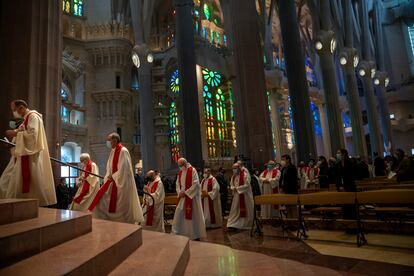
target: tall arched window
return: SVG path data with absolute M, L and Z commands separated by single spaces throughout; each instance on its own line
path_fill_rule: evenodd
M 73 14 L 71 15 L 82 17 L 84 14 L 84 1 L 82 0 L 63 0 L 62 3 L 62 11 L 68 14 Z
M 314 123 L 314 130 L 316 135 L 321 136 L 322 134 L 322 130 L 320 116 L 319 108 L 312 102 L 311 103 L 311 107 L 312 115 Z
M 70 13 L 71 9 L 71 0 L 63 0 L 62 3 L 63 7 L 62 5 L 62 10 L 66 13 Z
M 180 157 L 179 142 L 180 144 L 179 131 L 179 122 L 177 109 L 176 105 L 174 101 L 172 101 L 169 110 L 169 135 L 171 154 L 172 161 L 177 162 Z

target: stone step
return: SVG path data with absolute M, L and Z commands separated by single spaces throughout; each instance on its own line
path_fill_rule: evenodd
M 189 242 L 188 238 L 185 237 L 143 230 L 143 245 L 131 255 L 115 269 L 109 275 L 135 275 L 139 274 L 147 276 L 170 275 L 183 275 L 187 266 L 190 257 Z
M 38 216 L 38 199 L 0 199 L 0 225 L 12 223 L 19 221 L 35 218 Z
M 0 226 L 0 268 L 16 262 L 39 253 L 74 238 L 78 237 L 91 231 L 91 223 L 92 219 L 90 214 L 65 210 L 42 208 L 38 208 L 39 216 L 35 218 L 17 222 Z
M 116 267 L 142 244 L 142 228 L 134 224 L 117 223 L 103 220 L 93 219 L 92 222 L 93 231 L 59 245 L 5 268 L 0 271 L 0 275 L 40 275 L 106 275 Z M 136 271 L 140 270 L 137 266 Z

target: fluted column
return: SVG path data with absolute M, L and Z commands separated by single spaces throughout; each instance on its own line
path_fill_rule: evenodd
M 310 103 L 305 68 L 305 57 L 303 52 L 296 12 L 296 5 L 294 0 L 278 1 L 280 22 L 283 41 L 288 80 L 289 91 L 294 121 L 296 149 L 297 155 L 297 161 L 302 160 L 306 161 L 313 157 L 316 157 L 316 148 L 312 117 L 310 107 Z
M 280 115 L 278 109 L 280 104 L 279 103 L 280 94 L 277 89 L 271 91 L 269 96 L 270 98 L 271 113 L 272 123 L 272 131 L 274 138 L 273 142 L 276 147 L 276 160 L 280 160 L 282 154 L 288 153 L 288 148 L 287 150 L 286 144 L 282 143 L 282 131 L 280 121 Z
M 391 123 L 389 115 L 389 111 L 388 104 L 386 96 L 386 88 L 389 83 L 389 79 L 387 73 L 383 72 L 377 71 L 374 81 L 376 93 L 378 99 L 380 114 L 382 132 L 384 143 L 391 154 L 392 152 L 392 145 L 393 147 L 392 138 L 392 130 Z
M 328 157 L 333 156 L 336 152 L 338 150 L 332 151 L 331 140 L 331 138 L 329 132 L 329 126 L 327 120 L 326 104 L 320 103 L 319 102 L 318 106 L 320 118 L 321 119 L 322 135 L 324 143 L 324 152 L 323 154 Z
M 194 38 L 194 25 L 192 17 L 193 0 L 174 0 L 173 3 L 176 13 L 176 44 L 178 63 L 178 67 L 180 72 L 183 109 L 182 139 L 183 156 L 197 168 L 201 168 L 203 165 L 199 108 L 198 101 L 196 69 L 196 62 Z
M 0 70 L 0 81 L 2 88 L 0 95 L 0 135 L 8 126 L 8 122 L 12 115 L 10 109 L 10 101 L 14 99 L 22 99 L 27 100 L 30 108 L 35 109 L 42 113 L 51 157 L 60 158 L 60 97 L 59 93 L 61 84 L 61 55 L 62 51 L 61 16 L 61 6 L 60 1 L 48 0 L 36 0 L 30 1 L 16 0 L 14 1 L 2 1 L 0 11 L 0 17 L 3 21 L 0 25 L 0 50 L 3 55 Z M 0 149 L 0 174 L 10 157 L 6 152 Z M 52 163 L 55 180 L 59 181 L 60 175 L 60 164 Z
M 363 57 L 364 61 L 361 62 L 358 71 L 363 83 L 365 98 L 366 107 L 368 118 L 369 128 L 370 132 L 371 154 L 372 158 L 375 151 L 382 154 L 383 150 L 383 146 L 381 134 L 379 124 L 378 115 L 376 107 L 376 103 L 374 94 L 374 90 L 372 78 L 374 77 L 376 71 L 375 68 L 375 64 L 372 60 L 372 56 L 370 44 L 370 31 L 368 13 L 367 6 L 369 2 L 363 1 L 361 2 L 362 24 L 362 41 Z
M 233 49 L 234 67 L 234 73 L 235 77 L 232 79 L 234 110 L 236 130 L 237 148 L 238 153 L 250 158 L 255 165 L 261 165 L 269 160 L 272 156 L 273 146 L 271 136 L 271 129 L 270 118 L 266 93 L 263 57 L 263 50 L 261 46 L 259 25 L 254 1 L 249 1 L 229 0 L 226 8 L 224 21 L 229 23 L 225 27 L 231 30 L 230 38 Z

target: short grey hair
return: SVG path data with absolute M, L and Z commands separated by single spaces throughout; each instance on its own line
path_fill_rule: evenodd
M 90 155 L 87 153 L 83 153 L 80 155 L 80 159 L 85 159 L 90 160 Z
M 119 134 L 115 132 L 114 132 L 112 133 L 111 133 L 108 135 L 110 139 L 118 141 L 117 142 L 117 143 L 121 142 L 121 138 Z

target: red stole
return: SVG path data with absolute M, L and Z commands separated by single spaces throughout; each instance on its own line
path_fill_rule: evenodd
M 279 173 L 278 169 L 272 169 L 272 178 L 276 178 L 277 174 Z M 278 187 L 276 187 L 272 189 L 272 193 L 279 193 L 279 191 Z M 263 173 L 263 176 L 265 179 L 269 171 L 267 168 Z
M 21 156 L 21 161 L 22 181 L 23 179 L 22 188 L 22 193 L 29 193 L 30 191 L 30 172 L 29 155 L 23 155 L 25 156 Z M 39 116 L 41 115 L 35 111 L 30 111 L 26 116 L 23 123 L 25 131 L 26 129 L 27 131 L 28 121 L 29 123 L 29 118 L 31 114 L 36 114 Z
M 214 207 L 214 203 L 212 199 L 208 196 L 208 200 L 210 217 L 211 223 L 213 224 L 217 223 L 216 222 Z M 212 177 L 208 179 L 207 184 L 207 192 L 211 192 L 213 189 L 213 179 Z M 202 189 L 204 190 L 205 179 L 203 179 L 202 184 Z M 204 200 L 207 198 L 203 198 L 203 203 L 202 205 L 204 211 Z
M 87 164 L 85 170 L 88 172 L 84 172 L 84 176 L 85 180 L 83 182 L 81 193 L 75 198 L 73 200 L 75 203 L 80 204 L 85 195 L 89 192 L 90 187 L 90 183 L 85 179 L 89 176 L 89 172 L 92 172 L 92 162 L 90 159 Z
M 246 217 L 247 215 L 247 213 L 245 201 L 245 195 L 243 194 L 239 194 L 239 201 L 240 213 L 240 217 Z M 241 169 L 239 175 L 239 185 L 237 186 L 243 186 L 244 184 L 244 175 L 245 173 L 243 169 Z M 233 184 L 234 182 L 234 175 L 233 177 Z
M 89 211 L 93 211 L 93 210 L 101 199 L 106 191 L 107 191 L 111 183 L 112 183 L 111 195 L 110 200 L 109 209 L 109 213 L 115 213 L 116 211 L 117 195 L 117 188 L 116 183 L 112 180 L 108 179 L 105 183 L 99 190 L 96 196 L 88 209 Z M 118 143 L 115 149 L 114 156 L 112 162 L 112 174 L 113 174 L 118 171 L 118 164 L 120 153 L 123 147 L 122 144 Z
M 314 178 L 316 178 L 319 172 L 319 168 L 317 167 L 315 167 L 313 168 L 314 172 Z M 306 174 L 309 179 L 310 177 L 310 172 L 311 168 L 309 167 L 307 167 L 306 170 Z
M 192 199 L 186 195 L 185 196 L 185 201 L 184 205 L 185 209 L 185 219 L 190 220 L 192 220 Z M 191 188 L 192 184 L 192 172 L 193 168 L 191 166 L 187 169 L 186 173 L 185 186 L 185 190 Z M 182 170 L 180 170 L 178 176 L 179 182 L 181 188 L 181 182 Z
M 146 224 L 147 226 L 151 226 L 153 225 L 153 221 L 155 206 L 155 202 L 153 202 L 153 205 L 149 206 L 148 209 Z M 156 181 L 152 187 L 151 186 L 150 192 L 151 194 L 155 192 L 157 189 L 159 182 L 158 180 L 157 183 Z M 151 184 L 149 183 L 146 185 L 148 186 Z

